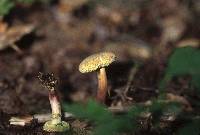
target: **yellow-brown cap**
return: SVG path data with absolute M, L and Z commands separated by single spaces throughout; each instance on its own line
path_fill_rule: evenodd
M 82 73 L 86 73 L 94 71 L 100 68 L 101 68 L 105 67 L 109 65 L 114 61 L 115 61 L 116 56 L 115 55 L 114 53 L 110 52 L 102 52 L 100 53 L 94 54 L 86 58 L 80 63 L 79 67 L 79 71 Z

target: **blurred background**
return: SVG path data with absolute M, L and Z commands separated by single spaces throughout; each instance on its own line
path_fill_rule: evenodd
M 48 92 L 40 83 L 37 78 L 38 72 L 53 73 L 59 82 L 57 89 L 61 101 L 66 103 L 85 102 L 96 95 L 97 83 L 96 73 L 81 74 L 78 69 L 80 62 L 86 57 L 97 52 L 110 51 L 116 54 L 117 60 L 107 68 L 108 83 L 108 87 L 110 94 L 107 98 L 106 103 L 107 107 L 124 107 L 133 105 L 136 103 L 144 103 L 159 96 L 159 84 L 165 75 L 169 60 L 174 51 L 179 48 L 188 47 L 192 47 L 198 55 L 190 59 L 196 59 L 193 63 L 187 64 L 195 67 L 189 67 L 180 74 L 185 76 L 175 78 L 166 86 L 165 91 L 175 96 L 181 97 L 194 112 L 200 114 L 196 104 L 200 98 L 194 91 L 199 88 L 200 76 L 198 69 L 194 66 L 200 67 L 199 63 L 200 27 L 200 0 L 91 0 L 0 0 L 0 104 L 1 118 L 5 115 L 11 115 L 45 113 L 49 113 L 51 110 L 48 99 Z M 193 76 L 195 72 L 196 87 L 190 87 L 191 76 Z M 175 60 L 175 64 L 187 60 L 186 54 L 182 54 L 180 59 Z M 1 129 L 7 129 L 6 125 L 1 127 Z M 177 69 L 171 73 L 178 73 Z M 135 70 L 136 65 L 140 66 Z

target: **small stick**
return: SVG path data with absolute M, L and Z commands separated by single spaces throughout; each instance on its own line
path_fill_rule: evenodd
M 33 116 L 19 116 L 17 117 L 11 117 L 9 121 L 10 123 L 10 125 L 14 125 L 23 126 L 31 124 L 31 123 L 33 120 Z
M 12 49 L 13 49 L 18 53 L 21 55 L 22 53 L 23 55 L 23 51 L 14 43 L 11 45 Z
M 38 123 L 42 123 L 47 121 L 51 119 L 51 114 L 50 113 L 48 114 L 37 114 L 33 115 L 33 118 L 38 120 Z M 64 118 L 69 118 L 74 117 L 73 114 L 72 114 L 68 112 L 64 112 Z
M 125 98 L 129 100 L 134 100 L 132 98 L 127 96 L 127 94 L 130 88 L 131 84 L 133 81 L 136 73 L 138 69 L 139 65 L 137 62 L 133 68 L 132 66 L 130 73 L 126 87 L 123 93 L 124 93 Z

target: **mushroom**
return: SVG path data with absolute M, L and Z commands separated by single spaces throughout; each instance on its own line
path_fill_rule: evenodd
M 50 132 L 64 132 L 68 130 L 69 130 L 69 124 L 66 122 L 61 120 L 61 115 L 62 117 L 61 110 L 61 106 L 59 101 L 58 98 L 55 88 L 56 84 L 57 84 L 57 80 L 54 78 L 53 74 L 44 74 L 40 72 L 38 76 L 39 80 L 41 81 L 42 85 L 48 88 L 49 92 L 49 99 L 52 111 L 52 113 L 51 120 L 48 121 L 44 124 L 43 129 L 44 130 Z
M 105 101 L 107 90 L 107 79 L 105 67 L 109 66 L 112 62 L 114 62 L 116 57 L 114 53 L 110 52 L 102 52 L 100 53 L 94 54 L 86 58 L 80 63 L 79 67 L 79 71 L 82 73 L 86 73 L 90 72 L 97 71 L 98 84 L 98 88 L 97 93 L 96 100 L 101 103 L 104 103 Z

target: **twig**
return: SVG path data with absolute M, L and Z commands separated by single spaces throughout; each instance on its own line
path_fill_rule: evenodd
M 51 119 L 51 114 L 50 113 L 48 114 L 37 114 L 33 115 L 33 118 L 38 120 L 39 123 L 42 123 L 47 121 Z M 69 118 L 74 117 L 73 114 L 69 113 L 70 112 L 65 112 L 64 114 L 64 118 Z
M 15 51 L 21 55 L 22 53 L 23 55 L 23 52 L 14 42 L 11 46 Z
M 132 100 L 132 98 L 127 96 L 127 94 L 130 88 L 131 84 L 133 81 L 136 73 L 138 69 L 139 65 L 137 62 L 133 68 L 132 66 L 130 73 L 127 84 L 126 83 L 126 87 L 124 91 L 124 95 L 126 99 L 131 100 Z
M 31 115 L 27 116 L 23 116 L 15 117 L 11 117 L 9 121 L 10 123 L 10 125 L 16 125 L 21 126 L 30 125 L 33 121 L 34 120 L 33 116 L 29 116 Z

